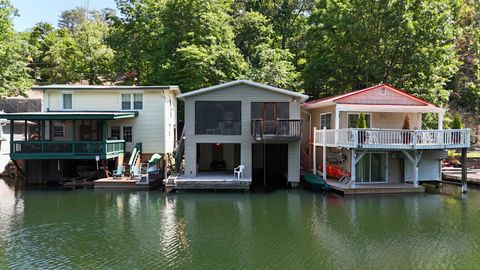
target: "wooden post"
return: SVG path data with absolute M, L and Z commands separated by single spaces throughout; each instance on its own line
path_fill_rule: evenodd
M 326 164 L 327 166 L 326 157 L 326 128 L 324 125 L 323 130 L 323 135 L 322 133 L 323 139 L 323 154 L 322 167 L 323 165 L 322 171 L 324 180 L 327 180 L 327 173 Z
M 76 146 L 75 148 L 75 146 L 77 138 L 76 133 L 76 120 L 72 120 L 72 152 L 74 155 L 75 151 Z
M 313 156 L 312 163 L 312 172 L 315 176 L 316 174 L 316 130 L 317 132 L 316 127 L 314 127 L 313 136 L 313 148 L 312 152 Z
M 462 193 L 466 193 L 467 191 L 467 148 L 462 148 L 461 151 L 461 158 L 462 172 L 461 183 L 462 187 L 461 188 Z

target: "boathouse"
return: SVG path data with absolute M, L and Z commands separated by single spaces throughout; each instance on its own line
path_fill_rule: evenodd
M 239 80 L 200 89 L 179 95 L 178 98 L 185 102 L 185 161 L 184 172 L 180 175 L 174 175 L 166 182 L 167 188 L 180 189 L 203 188 L 214 189 L 231 188 L 248 189 L 251 184 L 263 186 L 279 186 L 296 185 L 300 180 L 300 172 L 301 104 L 309 97 L 304 94 L 246 80 Z
M 18 167 L 26 177 L 27 183 L 64 182 L 73 178 L 82 177 L 91 179 L 108 176 L 108 172 L 114 171 L 121 165 L 138 165 L 155 153 L 167 155 L 175 151 L 176 129 L 176 97 L 180 92 L 178 86 L 102 86 L 80 85 L 47 85 L 32 88 L 45 92 L 41 112 L 8 113 L 1 116 L 9 121 L 11 127 L 23 125 L 23 139 L 13 138 L 14 131 L 10 131 L 10 158 L 18 165 L 18 160 L 24 160 L 24 166 Z
M 461 149 L 464 162 L 466 158 L 466 150 L 470 145 L 470 129 L 443 129 L 443 119 L 445 110 L 387 84 L 382 84 L 368 88 L 344 94 L 311 101 L 303 105 L 307 113 L 302 116 L 310 122 L 310 129 L 304 129 L 304 143 L 311 145 L 313 151 L 302 151 L 305 168 L 323 176 L 332 187 L 346 194 L 360 193 L 421 192 L 425 189 L 418 183 L 425 181 L 441 181 L 441 160 L 447 157 L 447 149 Z M 424 114 L 432 114 L 437 117 L 438 123 L 435 129 L 426 129 L 422 120 Z M 360 114 L 364 115 L 365 126 L 361 127 L 358 123 Z M 466 189 L 466 182 L 463 188 Z

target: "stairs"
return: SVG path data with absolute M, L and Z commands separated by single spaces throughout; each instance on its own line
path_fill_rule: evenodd
M 176 173 L 180 173 L 181 172 L 182 162 L 183 157 L 185 148 L 185 139 L 184 141 L 185 133 L 185 127 L 182 131 L 180 139 L 177 144 L 177 146 L 175 158 L 175 171 Z

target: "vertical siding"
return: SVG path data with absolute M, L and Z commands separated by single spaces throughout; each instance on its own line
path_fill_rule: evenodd
M 299 182 L 300 180 L 300 144 L 299 140 L 294 142 L 290 142 L 288 145 L 288 181 L 291 182 Z
M 244 173 L 245 177 L 251 177 L 252 173 L 252 144 L 254 141 L 251 135 L 251 102 L 290 102 L 289 113 L 291 119 L 300 119 L 300 101 L 293 102 L 290 96 L 246 85 L 237 85 L 185 98 L 185 133 L 186 137 L 185 160 L 185 172 L 187 176 L 195 177 L 196 173 L 196 143 L 237 143 L 241 145 L 240 154 L 241 165 L 245 165 L 245 169 Z M 241 135 L 195 135 L 195 101 L 241 101 Z M 294 176 L 299 174 L 300 151 L 299 146 L 293 147 L 291 151 L 298 151 L 288 161 L 292 160 L 293 164 L 289 172 L 292 176 L 291 179 L 295 180 L 299 178 Z

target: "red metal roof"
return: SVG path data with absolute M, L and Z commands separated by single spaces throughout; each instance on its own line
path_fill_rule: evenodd
M 314 105 L 314 104 L 319 105 L 322 103 L 333 102 L 337 102 L 341 100 L 342 99 L 360 94 L 365 92 L 370 91 L 381 88 L 382 87 L 387 87 L 395 92 L 421 103 L 425 105 L 426 106 L 436 106 L 429 102 L 414 96 L 402 90 L 396 88 L 388 84 L 384 83 L 382 84 L 381 84 L 370 87 L 364 89 L 358 90 L 344 94 L 337 95 L 323 98 L 307 102 L 304 105 L 307 107 Z

